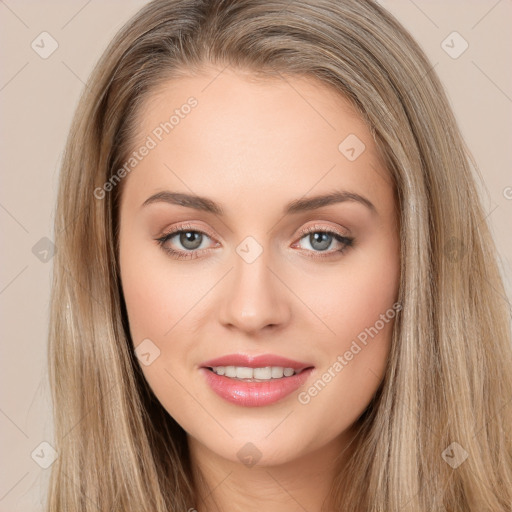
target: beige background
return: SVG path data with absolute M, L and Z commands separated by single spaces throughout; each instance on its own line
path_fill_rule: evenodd
M 46 344 L 51 257 L 46 263 L 34 254 L 33 247 L 44 237 L 51 239 L 55 195 L 60 161 L 71 118 L 80 93 L 93 65 L 111 38 L 124 22 L 144 4 L 145 0 L 34 1 L 0 0 L 0 47 L 2 52 L 0 72 L 1 146 L 2 165 L 0 199 L 0 225 L 3 241 L 2 263 L 0 267 L 1 347 L 0 426 L 0 512 L 41 511 L 50 469 L 42 469 L 36 462 L 38 453 L 49 453 L 41 442 L 52 442 L 51 410 L 46 374 Z M 392 12 L 411 32 L 427 53 L 446 87 L 464 136 L 473 152 L 485 181 L 484 203 L 500 252 L 509 301 L 512 296 L 512 244 L 510 239 L 512 210 L 511 136 L 512 90 L 511 53 L 512 2 L 508 0 L 381 0 L 381 4 Z M 455 30 L 469 43 L 468 49 L 456 60 L 446 53 L 441 43 Z M 58 49 L 46 59 L 41 58 L 30 45 L 44 30 L 58 42 Z M 462 40 L 455 38 L 453 45 L 452 52 L 461 48 Z

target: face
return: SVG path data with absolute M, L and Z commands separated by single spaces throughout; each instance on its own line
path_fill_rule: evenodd
M 205 75 L 176 79 L 154 93 L 140 113 L 134 159 L 127 167 L 120 207 L 120 269 L 132 340 L 149 385 L 165 409 L 184 429 L 192 446 L 233 462 L 244 462 L 248 455 L 264 466 L 289 462 L 340 442 L 364 411 L 382 381 L 389 352 L 399 281 L 399 240 L 393 186 L 368 129 L 349 103 L 334 91 L 309 79 L 253 80 L 250 75 L 228 70 L 205 70 Z

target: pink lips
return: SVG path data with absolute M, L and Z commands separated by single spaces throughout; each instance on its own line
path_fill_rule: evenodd
M 232 403 L 247 407 L 265 406 L 276 402 L 289 395 L 303 385 L 311 373 L 313 368 L 311 364 L 296 361 L 276 355 L 267 355 L 249 356 L 241 354 L 233 354 L 210 360 L 202 364 L 200 369 L 211 389 L 222 398 Z M 260 382 L 250 382 L 218 375 L 208 368 L 219 366 L 232 366 L 256 368 L 272 366 L 277 367 L 292 368 L 300 373 L 287 377 Z

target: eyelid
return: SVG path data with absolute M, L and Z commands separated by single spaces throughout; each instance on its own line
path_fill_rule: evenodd
M 182 231 L 192 231 L 207 235 L 209 238 L 216 240 L 215 236 L 207 229 L 198 227 L 187 222 L 185 223 L 178 224 L 169 229 L 164 231 L 161 236 L 157 237 L 157 240 L 165 238 L 178 233 Z
M 300 230 L 297 236 L 303 237 L 304 235 L 309 234 L 313 232 L 333 232 L 343 238 L 350 238 L 351 236 L 348 230 L 344 233 L 334 226 L 330 225 L 326 225 L 314 224 L 315 225 L 310 225 Z

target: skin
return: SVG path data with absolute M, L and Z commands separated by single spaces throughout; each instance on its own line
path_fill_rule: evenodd
M 310 363 L 316 368 L 300 392 L 310 387 L 348 350 L 358 334 L 374 324 L 397 300 L 399 276 L 399 241 L 394 188 L 366 125 L 347 101 L 336 92 L 308 78 L 252 80 L 249 72 L 205 68 L 204 74 L 175 79 L 152 94 L 139 115 L 135 151 L 151 132 L 192 95 L 199 103 L 124 179 L 120 215 L 120 268 L 132 339 L 135 347 L 148 337 L 161 354 L 142 370 L 156 397 L 187 433 L 194 470 L 201 469 L 206 479 L 193 506 L 200 512 L 215 510 L 214 501 L 221 510 L 320 511 L 334 473 L 334 457 L 345 449 L 354 435 L 356 422 L 382 381 L 389 353 L 393 320 L 389 321 L 307 405 L 299 401 L 297 392 L 268 407 L 242 407 L 223 400 L 210 389 L 198 368 L 208 359 L 232 353 L 258 354 L 271 353 Z M 181 224 L 188 230 L 206 231 L 195 259 L 173 259 L 156 240 Z M 363 196 L 375 206 L 375 212 L 358 201 L 345 201 L 316 209 L 282 216 L 288 202 L 334 191 L 343 190 Z M 165 190 L 205 196 L 222 205 L 224 216 L 160 201 L 140 207 L 149 196 Z M 355 240 L 344 252 L 335 252 L 344 246 L 333 237 L 326 239 L 327 250 L 300 229 L 311 226 L 334 230 Z M 247 236 L 253 237 L 264 251 L 249 265 L 235 250 Z M 367 148 L 352 162 L 337 147 L 350 134 L 355 134 Z M 262 454 L 256 466 L 246 466 L 236 453 L 250 441 Z M 188 252 L 178 234 L 165 243 L 166 247 Z

